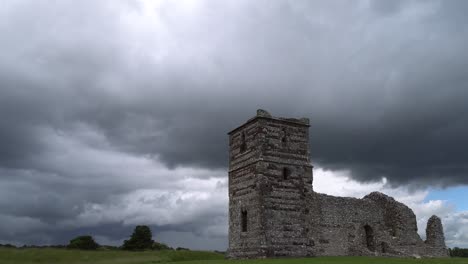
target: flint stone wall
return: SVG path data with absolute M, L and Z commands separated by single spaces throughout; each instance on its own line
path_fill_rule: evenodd
M 230 148 L 229 185 L 229 241 L 228 258 L 300 257 L 307 256 L 414 256 L 443 257 L 447 256 L 441 220 L 434 216 L 428 222 L 427 241 L 422 241 L 417 232 L 416 218 L 412 210 L 405 205 L 384 194 L 374 192 L 361 199 L 330 196 L 313 192 L 312 184 L 313 177 L 309 157 L 309 120 L 272 117 L 267 111 L 259 110 L 256 116 L 229 133 Z

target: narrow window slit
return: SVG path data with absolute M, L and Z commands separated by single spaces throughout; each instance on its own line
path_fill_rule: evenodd
M 241 139 L 240 152 L 244 152 L 246 149 L 246 139 L 245 132 L 243 132 L 241 136 Z
M 287 133 L 285 128 L 283 128 L 282 132 L 282 136 L 281 141 L 284 143 L 286 143 L 288 139 L 287 138 Z
M 247 212 L 246 210 L 242 210 L 241 215 L 241 226 L 242 232 L 247 232 L 248 223 L 247 220 Z
M 283 174 L 283 179 L 286 180 L 290 177 L 291 173 L 290 169 L 286 167 L 284 167 L 283 169 L 282 176 Z

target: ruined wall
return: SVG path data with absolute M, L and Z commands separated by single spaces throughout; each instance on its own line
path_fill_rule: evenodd
M 230 147 L 229 174 L 229 241 L 228 258 L 239 258 L 365 255 L 374 256 L 410 256 L 447 257 L 441 220 L 434 216 L 428 222 L 426 241 L 422 241 L 417 232 L 416 218 L 412 210 L 403 204 L 386 195 L 376 192 L 369 194 L 362 199 L 339 197 L 315 193 L 312 188 L 312 169 L 309 158 L 309 119 L 295 119 L 272 117 L 266 111 L 258 110 L 257 115 L 229 133 Z
M 377 192 L 373 192 L 362 199 L 338 197 L 322 194 L 314 193 L 309 203 L 311 210 L 318 214 L 312 214 L 307 225 L 311 231 L 310 237 L 315 241 L 314 255 L 319 256 L 411 256 L 446 256 L 445 244 L 440 244 L 440 225 L 435 221 L 432 225 L 435 235 L 433 240 L 438 241 L 435 248 L 429 249 L 419 236 L 417 231 L 416 217 L 411 209 L 391 197 Z
M 443 257 L 447 256 L 440 219 L 435 218 L 428 223 L 429 240 L 424 243 L 418 235 L 416 218 L 412 210 L 405 205 L 396 201 L 391 197 L 377 192 L 373 192 L 362 199 L 338 197 L 322 194 L 314 193 L 309 203 L 312 212 L 316 212 L 309 217 L 308 226 L 311 231 L 310 236 L 316 244 L 313 250 L 315 256 L 366 256 L 414 256 Z
M 309 222 L 309 229 L 314 230 L 310 235 L 315 242 L 314 255 L 319 256 L 337 256 L 360 255 L 374 255 L 374 252 L 381 252 L 381 245 L 376 242 L 383 240 L 381 234 L 383 214 L 376 204 L 371 201 L 362 199 L 338 197 L 317 193 L 313 195 L 314 209 Z M 366 228 L 372 239 L 368 241 L 366 234 Z

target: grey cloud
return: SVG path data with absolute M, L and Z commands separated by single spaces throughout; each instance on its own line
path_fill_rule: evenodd
M 379 0 L 375 1 L 371 1 L 370 4 L 373 9 L 377 12 L 381 14 L 392 14 L 399 11 L 400 9 L 403 5 L 405 1 L 400 0 L 392 1 L 388 1 Z
M 265 1 L 200 2 L 193 6 L 182 6 L 173 2 L 163 2 L 149 10 L 142 2 L 64 1 L 52 4 L 40 1 L 11 2 L 0 7 L 0 25 L 2 49 L 0 56 L 0 195 L 16 204 L 0 202 L 1 211 L 15 217 L 31 217 L 45 224 L 73 219 L 84 212 L 86 204 L 110 205 L 115 195 L 128 194 L 145 187 L 176 190 L 181 175 L 171 177 L 174 170 L 185 168 L 200 169 L 195 178 L 226 177 L 227 157 L 227 132 L 251 117 L 257 108 L 264 108 L 276 115 L 311 118 L 311 151 L 313 164 L 328 169 L 347 169 L 359 181 L 374 181 L 386 176 L 391 184 L 448 185 L 468 184 L 467 150 L 468 126 L 466 100 L 468 93 L 466 16 L 461 14 L 465 1 L 382 1 L 347 2 Z M 213 230 L 204 230 L 208 223 L 201 217 L 190 224 L 171 226 L 173 231 L 215 236 Z

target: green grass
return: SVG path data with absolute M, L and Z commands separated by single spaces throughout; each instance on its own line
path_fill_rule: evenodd
M 225 260 L 223 255 L 217 253 L 200 251 L 155 251 L 131 252 L 116 250 L 106 250 L 88 251 L 57 249 L 12 249 L 0 248 L 0 264 L 31 264 L 36 263 L 59 264 L 82 264 L 86 263 L 105 264 L 132 264 L 171 263 L 181 262 L 181 264 L 278 264 L 282 263 L 289 264 L 368 264 L 461 264 L 468 264 L 468 259 L 455 258 L 439 259 L 413 259 L 391 258 L 351 257 L 327 257 L 295 259 L 274 259 L 252 260 Z
M 197 251 L 154 251 L 132 252 L 117 250 L 108 250 L 86 251 L 78 250 L 56 249 L 0 249 L 0 264 L 30 264 L 34 263 L 55 264 L 80 264 L 85 263 L 108 264 L 112 263 L 119 264 L 139 264 L 164 263 L 177 261 L 198 260 L 220 260 L 225 259 L 223 255 L 211 252 Z

